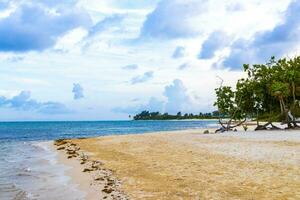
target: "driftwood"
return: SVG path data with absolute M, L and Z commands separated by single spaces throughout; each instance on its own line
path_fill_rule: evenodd
M 274 125 L 273 124 L 272 122 L 267 122 L 267 123 L 263 125 L 259 125 L 259 123 L 255 129 L 255 131 L 262 130 L 280 130 L 282 129 Z M 269 124 L 271 127 L 272 128 L 268 128 Z
M 243 121 L 241 121 L 235 125 L 231 125 L 233 126 L 229 125 L 232 123 L 232 119 L 231 119 L 227 122 L 222 122 L 220 118 L 219 120 L 219 124 L 221 125 L 221 128 L 217 129 L 215 132 L 215 133 L 219 132 L 223 132 L 233 130 L 233 128 L 237 127 L 243 124 L 246 120 L 245 118 Z
M 219 117 L 219 123 L 221 126 L 222 127 L 218 129 L 214 132 L 216 133 L 219 132 L 223 132 L 231 130 L 236 127 L 241 125 L 242 124 L 246 121 L 246 118 L 241 122 L 236 125 L 232 126 L 230 126 L 231 123 L 233 119 L 234 119 L 242 100 L 242 97 L 241 97 L 238 102 L 237 107 L 234 111 L 234 112 L 231 116 L 230 120 L 227 122 L 227 126 L 223 125 L 226 124 L 222 122 L 221 119 L 220 114 Z M 221 81 L 219 89 L 220 88 L 222 88 L 223 82 L 224 81 L 221 77 L 217 76 Z
M 298 124 L 300 123 L 300 121 L 296 121 L 288 122 L 284 121 L 286 122 L 282 122 L 281 124 L 287 124 L 288 125 L 287 129 L 299 129 L 300 127 Z
M 300 124 L 300 121 L 298 121 L 297 122 L 296 117 L 293 116 L 290 110 L 286 110 L 285 114 L 286 116 L 286 120 L 281 123 L 283 124 L 287 124 L 288 127 L 285 129 L 299 129 L 300 127 L 298 124 L 299 122 Z
M 292 115 L 291 111 L 288 111 L 288 121 L 291 123 L 288 123 L 288 127 L 291 128 L 300 128 L 300 126 L 296 123 L 300 123 L 298 122 L 297 122 L 295 117 Z
M 297 121 L 296 119 L 292 114 L 290 110 L 286 108 L 284 111 L 283 115 L 285 116 L 285 120 L 281 122 L 282 125 L 287 124 L 287 127 L 284 129 L 300 129 L 300 126 L 298 124 L 300 121 Z M 258 121 L 257 124 L 257 128 L 256 126 L 255 131 L 260 130 L 281 130 L 283 129 L 278 127 L 274 125 L 273 125 L 271 121 L 269 121 L 269 122 L 263 125 L 259 125 Z M 269 129 L 268 126 L 271 126 Z

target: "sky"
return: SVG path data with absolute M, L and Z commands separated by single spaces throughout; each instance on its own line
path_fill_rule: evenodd
M 225 85 L 234 86 L 235 82 L 243 76 L 243 64 L 266 63 L 272 55 L 278 58 L 285 56 L 292 57 L 298 55 L 300 47 L 300 0 L 256 0 L 246 1 L 230 0 L 226 1 L 212 0 L 97 0 L 0 0 L 0 121 L 49 120 L 112 120 L 125 119 L 143 110 L 177 113 L 178 111 L 191 113 L 210 112 L 216 109 L 213 105 L 215 98 L 214 89 L 218 87 L 222 78 Z

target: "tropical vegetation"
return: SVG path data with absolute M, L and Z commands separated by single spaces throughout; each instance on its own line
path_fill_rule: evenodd
M 200 112 L 199 114 L 187 113 L 183 114 L 180 112 L 179 112 L 175 115 L 170 114 L 166 113 L 161 114 L 160 112 L 156 112 L 142 111 L 141 113 L 137 114 L 132 118 L 135 120 L 175 120 L 194 119 L 218 119 L 219 115 L 218 111 L 215 111 L 211 113 L 202 113 Z
M 300 118 L 300 56 L 293 58 L 284 58 L 276 60 L 273 56 L 267 64 L 257 64 L 253 65 L 245 64 L 243 66 L 246 78 L 242 78 L 237 81 L 235 89 L 229 86 L 224 86 L 221 84 L 219 88 L 216 89 L 216 94 L 217 98 L 214 104 L 217 107 L 220 114 L 220 122 L 223 130 L 229 130 L 233 128 L 232 121 L 235 120 L 242 120 L 239 125 L 247 119 L 245 118 L 256 119 L 257 123 L 257 130 L 270 128 L 275 129 L 280 129 L 273 124 L 273 122 L 280 122 L 283 124 L 287 124 L 287 128 L 299 128 L 297 118 Z M 223 117 L 230 118 L 225 124 L 221 119 Z M 268 122 L 263 125 L 259 125 L 259 121 L 263 121 Z

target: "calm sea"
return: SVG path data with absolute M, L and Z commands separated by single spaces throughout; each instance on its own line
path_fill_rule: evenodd
M 67 167 L 56 163 L 56 152 L 49 150 L 49 141 L 56 139 L 63 138 L 89 137 L 110 135 L 131 134 L 144 133 L 158 131 L 165 131 L 216 127 L 216 121 L 200 121 L 110 121 L 76 122 L 0 122 L 0 200 L 36 199 L 47 200 L 52 200 L 61 199 L 65 200 L 84 199 L 84 193 L 78 189 L 76 185 L 72 184 L 64 173 Z

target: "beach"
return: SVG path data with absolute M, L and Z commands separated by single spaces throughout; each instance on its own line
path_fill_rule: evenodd
M 167 131 L 216 127 L 216 122 L 204 120 L 200 121 L 141 121 L 123 120 L 119 121 L 85 121 L 37 122 L 0 122 L 0 200 L 13 200 L 34 199 L 44 200 L 55 199 L 77 200 L 88 199 L 101 199 L 101 195 L 98 190 L 106 189 L 101 180 L 97 181 L 91 188 L 90 181 L 91 177 L 84 173 L 80 167 L 83 167 L 76 159 L 67 159 L 66 155 L 53 146 L 53 141 L 62 138 L 74 138 L 107 136 L 133 134 L 145 134 L 150 132 Z M 100 173 L 99 176 L 112 177 L 113 173 L 108 170 L 99 171 L 94 174 Z M 119 184 L 117 179 L 107 180 L 108 184 L 117 188 L 116 182 Z M 72 163 L 64 164 L 64 159 Z M 76 183 L 78 178 L 81 183 Z M 96 192 L 93 198 L 93 191 L 97 191 Z M 75 164 L 79 167 L 73 167 Z M 89 172 L 90 175 L 95 172 Z
M 59 153 L 59 162 L 70 167 L 67 173 L 73 183 L 78 185 L 86 194 L 85 199 L 180 199 L 300 199 L 300 131 L 241 131 L 218 134 L 203 134 L 204 129 L 187 130 L 113 136 L 103 136 L 99 137 L 64 140 L 54 146 Z

